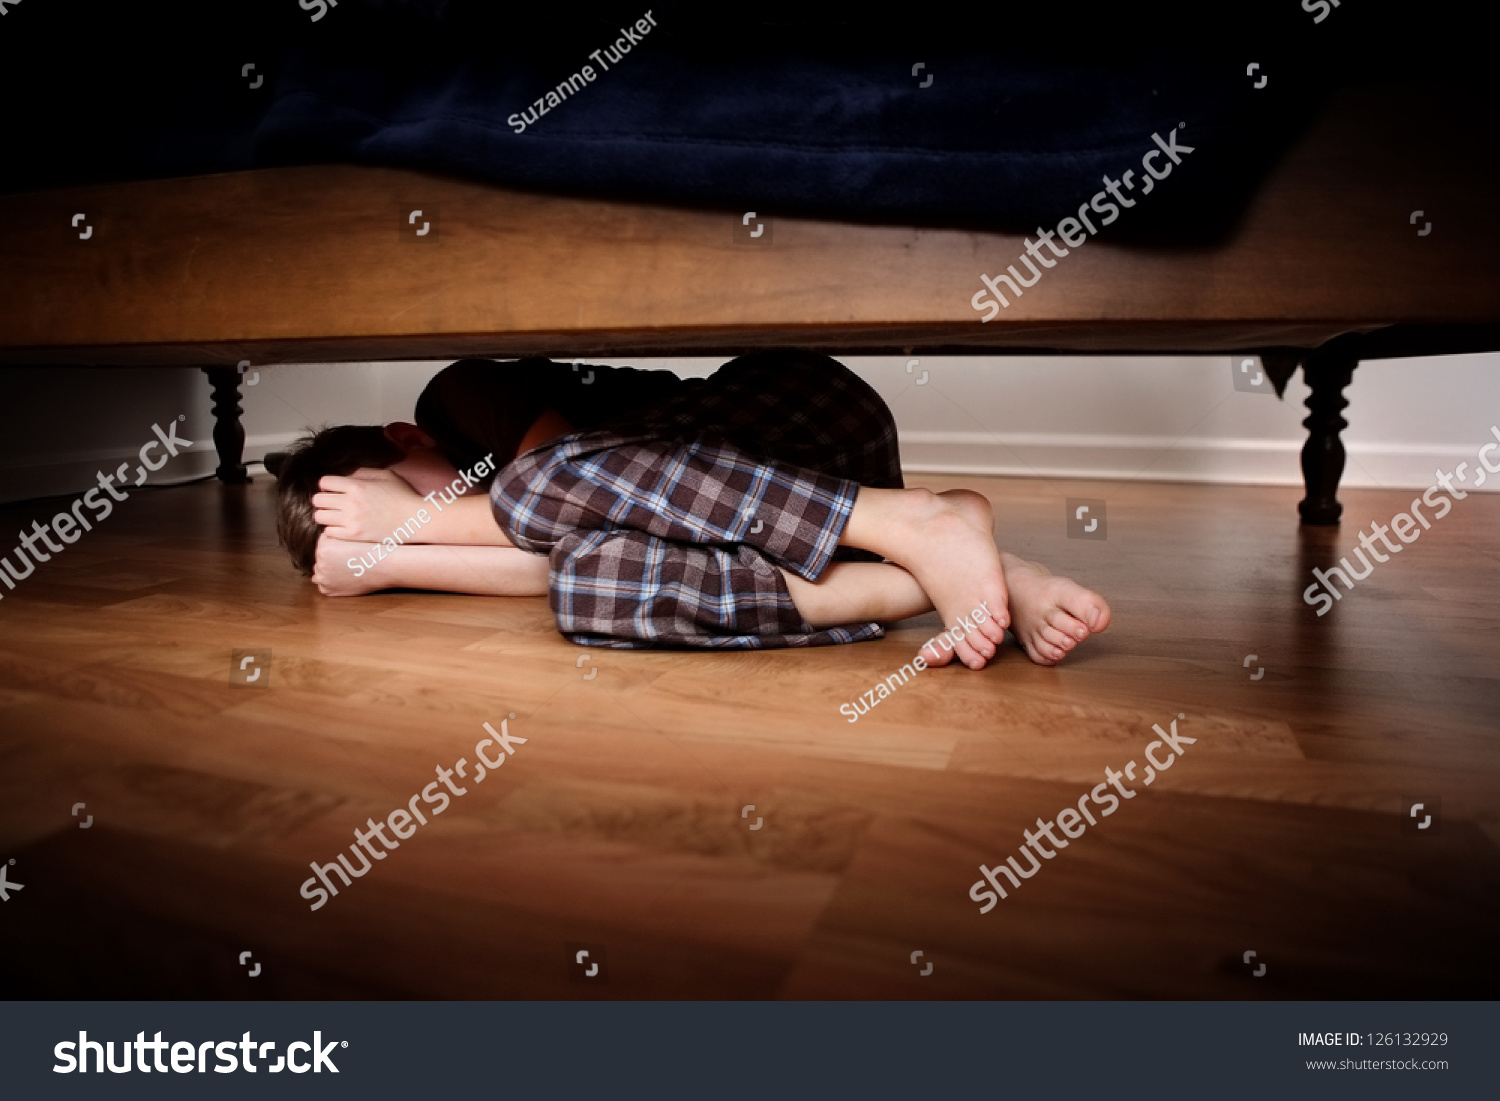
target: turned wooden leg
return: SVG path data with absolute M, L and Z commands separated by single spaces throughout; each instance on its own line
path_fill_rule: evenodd
M 241 413 L 239 383 L 240 375 L 236 369 L 223 367 L 204 368 L 212 387 L 213 411 L 215 422 L 212 434 L 219 462 L 216 473 L 220 481 L 229 484 L 241 484 L 250 481 L 246 465 L 242 462 L 245 434 L 240 417 Z
M 1350 384 L 1358 356 L 1352 343 L 1336 340 L 1308 354 L 1303 367 L 1305 379 L 1311 390 L 1305 402 L 1310 414 L 1302 423 L 1310 432 L 1301 454 L 1306 494 L 1299 507 L 1302 523 L 1316 525 L 1338 525 L 1342 509 L 1337 492 L 1347 456 L 1339 434 L 1347 425 L 1340 412 L 1349 405 L 1342 392 Z

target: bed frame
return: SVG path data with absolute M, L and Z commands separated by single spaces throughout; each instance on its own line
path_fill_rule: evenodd
M 203 368 L 212 380 L 220 479 L 245 481 L 237 364 L 483 356 L 735 355 L 759 346 L 794 344 L 841 354 L 1087 353 L 1260 355 L 1279 392 L 1299 363 L 1309 384 L 1303 522 L 1337 524 L 1345 390 L 1360 359 L 1500 350 L 1500 219 L 1494 200 L 1500 163 L 1492 131 L 1465 130 L 1440 89 L 1403 85 L 1342 91 L 1259 191 L 1231 240 L 1211 248 L 1133 247 L 1099 241 L 1077 250 L 988 324 L 971 304 L 982 274 L 1003 271 L 1022 252 L 1023 239 L 1002 234 L 855 224 L 721 212 L 531 194 L 416 172 L 344 165 L 293 167 L 0 196 L 0 364 L 177 365 Z

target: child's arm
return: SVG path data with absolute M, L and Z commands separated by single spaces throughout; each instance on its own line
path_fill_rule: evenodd
M 496 522 L 489 497 L 480 487 L 450 503 L 436 497 L 423 504 L 432 520 L 418 532 L 416 542 L 514 548 Z
M 488 496 L 481 487 L 459 487 L 466 492 L 450 503 L 436 493 L 423 497 L 400 476 L 387 470 L 364 468 L 347 477 L 325 476 L 319 480 L 320 491 L 311 497 L 315 521 L 339 540 L 370 543 L 391 537 L 402 528 L 397 542 L 502 547 L 512 546 L 495 521 Z
M 389 588 L 407 588 L 497 596 L 535 596 L 548 594 L 548 558 L 506 546 L 400 545 L 392 552 L 379 544 L 341 540 L 325 531 L 319 539 L 312 579 L 324 595 L 341 596 L 359 595 Z

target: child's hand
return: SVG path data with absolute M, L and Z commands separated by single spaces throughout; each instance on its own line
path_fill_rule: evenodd
M 348 477 L 324 476 L 319 481 L 320 491 L 311 497 L 315 522 L 323 526 L 327 534 L 338 540 L 369 543 L 380 542 L 416 516 L 418 508 L 425 507 L 423 499 L 398 475 L 383 469 L 361 468 Z
M 361 595 L 398 585 L 390 569 L 375 570 L 370 567 L 370 561 L 382 566 L 389 564 L 381 560 L 382 549 L 373 544 L 343 541 L 333 537 L 325 530 L 319 537 L 316 547 L 314 567 L 311 579 L 324 596 L 348 596 Z

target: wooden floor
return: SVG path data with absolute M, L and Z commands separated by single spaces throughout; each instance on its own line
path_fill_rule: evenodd
M 268 477 L 250 486 L 143 490 L 0 601 L 0 859 L 21 889 L 0 905 L 0 994 L 25 997 L 360 998 L 1110 998 L 1493 997 L 1500 984 L 1500 497 L 1471 496 L 1320 619 L 1300 599 L 1310 569 L 1407 505 L 1412 493 L 1346 490 L 1343 529 L 1298 531 L 1295 489 L 921 477 L 922 485 L 977 487 L 995 502 L 1003 544 L 1096 587 L 1113 602 L 1114 627 L 1054 670 L 1033 666 L 1013 647 L 986 671 L 928 670 L 853 725 L 838 708 L 898 668 L 935 629 L 935 617 L 905 623 L 880 642 L 812 650 L 707 654 L 581 650 L 557 636 L 544 601 L 404 593 L 326 600 L 293 571 L 275 544 Z M 983 916 L 968 894 L 979 868 L 1016 853 L 1024 829 L 1076 801 L 1175 717 L 1195 742 L 1172 767 Z M 528 739 L 507 762 L 315 913 L 298 891 L 312 861 L 331 862 L 369 817 L 385 818 L 513 713 L 508 730 Z M 1107 542 L 1065 538 L 1066 496 L 1108 499 Z M 271 648 L 267 688 L 229 685 L 232 650 Z M 58 510 L 56 501 L 0 509 L 0 531 L 12 532 Z M 1441 804 L 1435 829 L 1403 832 L 1404 798 Z M 583 948 L 605 966 L 592 980 L 567 967 Z

